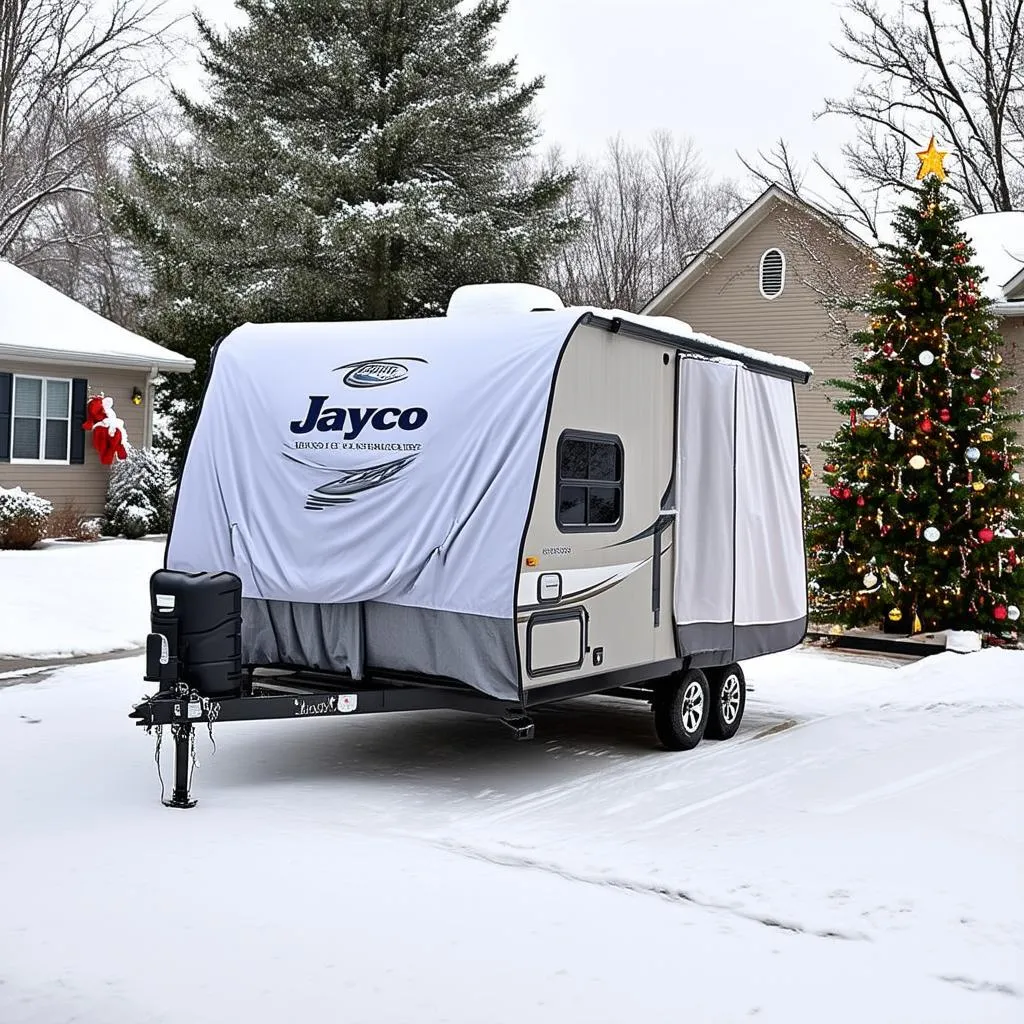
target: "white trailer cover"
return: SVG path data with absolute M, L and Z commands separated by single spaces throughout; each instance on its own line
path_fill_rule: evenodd
M 362 674 L 366 665 L 460 679 L 495 696 L 513 700 L 518 694 L 514 604 L 522 539 L 532 497 L 553 378 L 561 351 L 582 310 L 360 323 L 244 325 L 219 345 L 181 480 L 165 563 L 170 570 L 236 572 L 243 585 L 243 661 L 248 664 L 291 664 Z
M 677 462 L 678 549 L 674 587 L 675 616 L 680 653 L 703 665 L 720 665 L 795 646 L 804 635 L 807 618 L 806 581 L 794 382 L 754 371 L 734 362 L 680 356 Z

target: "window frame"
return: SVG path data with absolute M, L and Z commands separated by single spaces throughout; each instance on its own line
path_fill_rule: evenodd
M 10 453 L 9 464 L 55 466 L 70 465 L 72 424 L 73 416 L 73 379 L 60 377 L 47 377 L 34 374 L 14 374 L 12 375 L 11 396 L 10 431 L 9 435 Z M 23 380 L 40 382 L 41 388 L 39 455 L 35 458 L 14 457 L 15 441 L 14 436 L 16 419 L 27 418 L 16 415 L 16 402 L 18 383 Z M 47 423 L 49 419 L 64 419 L 67 423 L 67 431 L 64 458 L 60 459 L 45 459 Z M 68 388 L 67 414 L 63 417 L 47 416 L 47 383 L 65 383 Z
M 763 252 L 759 262 L 758 281 L 759 292 L 764 299 L 768 301 L 772 301 L 782 295 L 785 289 L 787 264 L 784 252 L 776 246 L 771 246 Z M 764 265 L 766 257 L 772 253 L 778 253 L 780 259 L 782 264 L 781 269 L 779 290 L 773 294 L 767 294 L 764 289 Z
M 557 529 L 564 534 L 597 533 L 614 533 L 621 529 L 624 521 L 625 477 L 625 460 L 624 445 L 618 435 L 571 429 L 565 429 L 559 436 L 556 449 L 554 516 Z M 618 453 L 619 477 L 617 481 L 608 481 L 562 477 L 562 459 L 563 447 L 567 441 L 597 442 L 614 445 Z M 618 520 L 610 524 L 567 524 L 560 521 L 560 499 L 563 486 L 582 487 L 585 492 L 585 518 L 589 516 L 590 489 L 613 488 L 619 492 Z

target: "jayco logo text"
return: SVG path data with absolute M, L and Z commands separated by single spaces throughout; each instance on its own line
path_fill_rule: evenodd
M 344 440 L 351 440 L 359 436 L 367 425 L 378 431 L 387 431 L 397 428 L 404 431 L 412 431 L 421 428 L 428 419 L 428 412 L 422 407 L 402 409 L 394 407 L 372 408 L 356 407 L 342 408 L 325 406 L 330 396 L 309 396 L 309 406 L 302 420 L 293 420 L 290 425 L 292 434 L 305 434 L 315 430 L 322 432 L 340 432 Z

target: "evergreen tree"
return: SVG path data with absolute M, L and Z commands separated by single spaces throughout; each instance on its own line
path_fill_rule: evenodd
M 123 536 L 130 539 L 136 539 L 147 534 L 166 532 L 170 527 L 171 500 L 170 496 L 171 478 L 163 459 L 152 449 L 129 448 L 126 460 L 115 462 L 111 468 L 102 531 L 106 536 Z
M 153 289 L 142 326 L 153 339 L 197 360 L 195 374 L 170 377 L 160 400 L 174 430 L 173 459 L 177 466 L 191 430 L 213 343 L 240 323 L 249 321 L 378 319 L 442 314 L 452 291 L 461 283 L 533 279 L 571 230 L 559 213 L 572 175 L 532 169 L 529 152 L 538 135 L 531 107 L 543 81 L 517 82 L 516 62 L 491 59 L 494 32 L 509 0 L 482 0 L 467 11 L 455 0 L 235 0 L 248 22 L 221 35 L 197 16 L 211 98 L 202 103 L 174 94 L 191 135 L 187 144 L 136 156 L 132 185 L 114 196 L 117 221 L 146 257 Z
M 894 225 L 898 243 L 882 246 L 882 266 L 867 307 L 870 325 L 855 338 L 861 351 L 851 381 L 829 381 L 847 395 L 834 406 L 850 420 L 823 449 L 827 457 L 823 479 L 830 493 L 814 502 L 809 533 L 811 598 L 816 619 L 845 626 L 881 624 L 903 632 L 951 628 L 1012 635 L 1022 601 L 1024 570 L 1017 568 L 1022 487 L 1014 464 L 1021 454 L 1005 404 L 1014 391 L 1004 386 L 1000 334 L 979 286 L 982 275 L 939 173 L 926 173 L 913 204 L 900 208 Z

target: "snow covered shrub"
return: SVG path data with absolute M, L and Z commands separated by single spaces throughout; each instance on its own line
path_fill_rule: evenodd
M 53 512 L 49 520 L 46 533 L 49 538 L 84 542 L 97 540 L 100 533 L 100 522 L 95 519 L 87 519 L 81 511 L 73 502 L 67 502 L 63 507 Z
M 103 532 L 107 535 L 136 539 L 147 534 L 165 532 L 169 528 L 171 504 L 169 494 L 171 479 L 165 462 L 161 456 L 151 449 L 131 448 L 127 459 L 117 462 L 112 466 L 104 517 Z
M 49 518 L 52 512 L 51 502 L 19 487 L 11 489 L 0 488 L 0 548 L 28 549 L 38 543 L 45 535 Z

